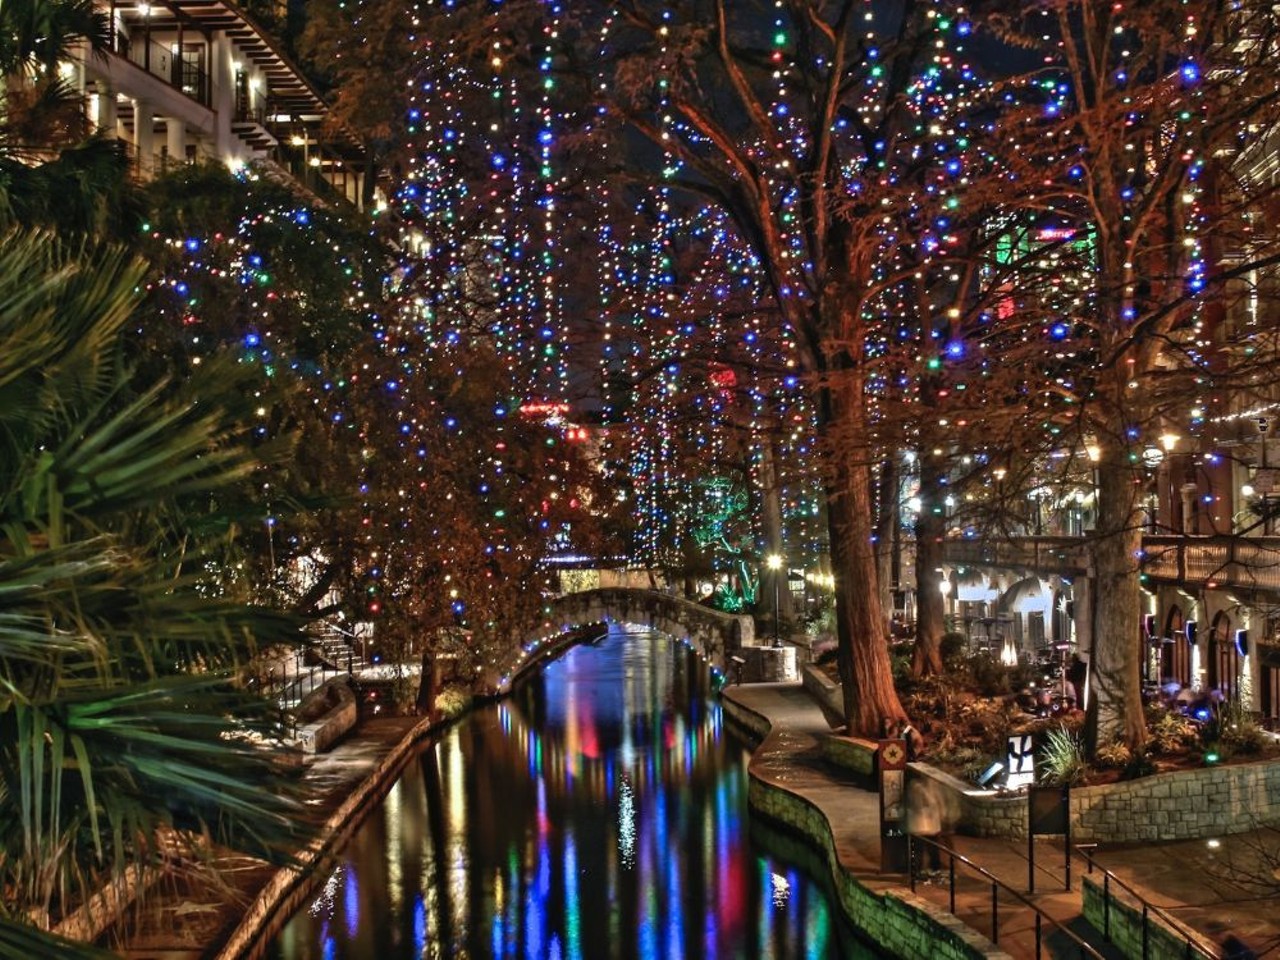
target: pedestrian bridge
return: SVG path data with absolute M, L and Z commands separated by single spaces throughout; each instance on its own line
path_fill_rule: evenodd
M 542 628 L 523 646 L 528 659 L 512 672 L 512 679 L 547 655 L 559 652 L 566 643 L 578 642 L 574 629 L 597 624 L 622 623 L 646 627 L 688 643 L 722 671 L 732 651 L 756 645 L 753 619 L 748 616 L 728 614 L 661 591 L 613 587 L 564 594 L 551 601 Z

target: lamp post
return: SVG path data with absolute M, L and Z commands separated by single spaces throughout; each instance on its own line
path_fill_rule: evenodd
M 1268 496 L 1271 484 L 1271 476 L 1267 462 L 1267 434 L 1271 425 L 1270 417 L 1260 416 L 1255 420 L 1259 436 L 1260 448 L 1259 467 L 1257 473 L 1258 477 L 1256 485 L 1261 492 L 1262 535 L 1270 535 L 1272 526 L 1269 515 Z
M 773 647 L 782 647 L 780 633 L 780 616 L 779 609 L 780 605 L 779 574 L 784 559 L 778 554 L 769 554 L 765 560 L 767 568 L 771 571 L 774 584 L 774 630 Z

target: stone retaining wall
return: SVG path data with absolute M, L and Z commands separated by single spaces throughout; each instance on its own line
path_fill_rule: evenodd
M 878 790 L 876 759 L 878 746 L 875 742 L 857 738 L 851 738 L 833 734 L 822 740 L 821 746 L 823 758 L 828 762 L 852 774 L 857 782 L 866 789 Z
M 1257 762 L 1166 773 L 1107 785 L 1073 788 L 1069 796 L 1072 839 L 1076 842 L 1129 842 L 1157 840 L 1197 839 L 1256 830 L 1260 825 L 1280 823 L 1280 763 Z
M 1102 881 L 1086 875 L 1082 880 L 1083 914 L 1094 928 L 1109 934 L 1110 941 L 1127 957 L 1145 958 L 1149 960 L 1217 960 L 1221 955 L 1218 949 L 1193 933 L 1186 935 L 1180 933 L 1154 913 L 1148 913 L 1145 949 L 1141 906 L 1134 906 L 1121 899 L 1113 886 L 1108 908 Z
M 1009 955 L 992 945 L 989 940 L 947 912 L 901 887 L 886 885 L 875 890 L 840 865 L 830 824 L 822 810 L 801 796 L 752 776 L 749 783 L 749 803 L 751 808 L 804 836 L 827 862 L 841 910 L 855 928 L 892 956 L 907 958 L 928 957 L 935 960 L 1013 960 Z M 756 730 L 769 727 L 767 719 L 725 698 L 722 702 L 726 714 L 747 729 Z
M 1111 784 L 1072 788 L 1069 793 L 1069 815 L 1072 841 L 1115 843 L 1199 839 L 1257 830 L 1260 825 L 1280 823 L 1280 763 L 1259 762 L 1172 772 Z M 944 830 L 978 836 L 1021 838 L 1026 836 L 1027 800 L 1025 794 L 1004 795 L 981 790 L 924 763 L 914 763 L 909 766 L 908 782 L 912 789 L 929 791 L 936 809 L 942 811 Z

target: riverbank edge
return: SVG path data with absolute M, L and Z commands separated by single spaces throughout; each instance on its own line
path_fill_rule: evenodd
M 767 740 L 778 733 L 771 718 L 732 699 L 731 691 L 723 690 L 720 699 L 727 716 L 759 740 L 748 768 L 748 802 L 752 810 L 802 836 L 826 862 L 841 910 L 848 922 L 861 933 L 901 960 L 1012 960 L 1011 956 L 957 918 L 896 884 L 877 882 L 874 889 L 841 863 L 831 823 L 834 811 L 826 810 L 807 798 L 757 774 L 755 759 Z
M 298 908 L 311 897 L 325 878 L 321 866 L 324 859 L 342 847 L 365 821 L 376 803 L 388 793 L 422 740 L 442 732 L 463 717 L 435 719 L 425 718 L 408 730 L 368 776 L 357 782 L 352 793 L 326 820 L 309 843 L 297 853 L 298 865 L 281 867 L 254 897 L 243 918 L 211 956 L 217 960 L 259 960 L 271 940 L 278 936 Z M 507 689 L 488 696 L 476 695 L 467 713 L 484 701 L 504 699 L 532 667 L 543 664 L 599 632 L 599 624 L 549 638 L 521 668 Z
M 327 819 L 308 844 L 297 852 L 297 865 L 280 867 L 253 899 L 240 922 L 212 956 L 219 960 L 256 960 L 263 955 L 267 945 L 282 930 L 294 913 L 326 879 L 320 867 L 324 859 L 343 846 L 365 821 L 377 802 L 389 791 L 423 740 L 446 729 L 457 719 L 434 719 L 427 717 L 418 722 L 401 737 L 370 774 L 356 783 L 351 793 Z

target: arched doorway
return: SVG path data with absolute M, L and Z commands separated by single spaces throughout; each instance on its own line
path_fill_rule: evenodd
M 1219 690 L 1225 699 L 1233 699 L 1239 696 L 1239 681 L 1240 661 L 1239 652 L 1236 645 L 1230 617 L 1224 612 L 1219 612 L 1214 619 L 1209 638 L 1208 659 L 1208 684 L 1211 689 Z
M 1162 635 L 1160 665 L 1160 681 L 1162 685 L 1173 682 L 1187 688 L 1191 683 L 1191 644 L 1186 636 L 1184 616 L 1179 606 L 1175 604 L 1168 610 Z

